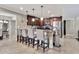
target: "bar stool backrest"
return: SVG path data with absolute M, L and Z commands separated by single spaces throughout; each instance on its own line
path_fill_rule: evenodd
M 22 29 L 19 29 L 19 34 L 21 37 L 22 33 Z
M 44 40 L 43 33 L 44 30 L 38 29 L 36 30 L 37 34 L 37 39 L 40 40 Z
M 23 37 L 27 37 L 27 29 L 22 29 L 22 35 Z
M 48 38 L 48 33 L 45 29 L 43 33 L 44 41 L 47 42 L 48 42 L 49 36 Z
M 28 36 L 29 38 L 33 38 L 33 30 L 31 26 L 29 27 L 27 27 L 28 32 Z
M 28 26 L 25 28 L 29 29 L 27 28 L 32 28 L 32 26 Z
M 17 29 L 17 35 L 19 35 L 19 29 Z
M 0 36 L 2 36 L 2 29 L 0 29 Z

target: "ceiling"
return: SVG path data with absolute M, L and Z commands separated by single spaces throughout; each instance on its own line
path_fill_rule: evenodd
M 62 4 L 44 4 L 43 7 L 44 5 L 43 10 L 43 17 L 47 17 L 58 16 L 62 16 L 64 14 L 66 16 L 74 16 L 74 15 L 78 16 L 79 14 L 79 4 L 64 4 L 66 5 Z M 41 4 L 0 4 L 0 7 L 5 8 L 12 11 L 25 15 L 26 15 L 26 9 L 28 12 L 28 14 L 32 15 L 39 17 L 41 17 L 41 6 L 40 8 Z M 32 9 L 34 8 L 35 9 L 34 14 L 33 13 Z

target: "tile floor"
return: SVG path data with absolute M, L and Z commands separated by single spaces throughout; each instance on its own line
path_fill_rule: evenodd
M 6 39 L 8 40 L 4 39 L 6 40 L 0 40 L 0 54 L 43 54 L 41 53 L 45 54 L 43 53 L 41 48 L 38 50 L 35 49 L 37 48 L 33 48 L 30 46 L 29 48 L 27 45 L 15 42 L 17 41 L 15 40 L 10 40 Z M 45 55 L 46 54 L 64 54 L 62 53 L 69 54 L 74 54 L 72 53 L 76 54 L 74 53 L 79 53 L 79 42 L 77 40 L 68 38 L 61 38 L 65 40 L 64 41 L 63 43 L 64 43 L 61 48 L 60 48 L 46 49 Z

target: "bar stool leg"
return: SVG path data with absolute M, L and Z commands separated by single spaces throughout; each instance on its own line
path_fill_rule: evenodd
M 32 42 L 33 46 L 32 47 L 34 48 L 35 39 L 33 39 Z
M 42 45 L 43 45 L 43 54 L 45 51 L 45 46 L 44 41 Z
M 30 45 L 30 37 L 28 40 L 28 48 Z
M 26 36 L 25 43 L 27 46 L 28 39 Z
M 48 49 L 49 47 L 49 39 L 48 41 Z
M 37 40 L 37 51 L 39 48 L 39 40 Z
M 22 45 L 24 42 L 24 37 L 22 37 Z
M 21 35 L 20 37 L 20 44 L 21 42 Z

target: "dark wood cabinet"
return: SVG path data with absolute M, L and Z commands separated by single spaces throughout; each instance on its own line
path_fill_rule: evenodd
M 27 21 L 28 19 L 27 25 L 35 25 L 39 26 L 44 25 L 44 21 L 39 20 L 41 19 L 39 18 L 34 16 L 28 15 L 27 16 Z M 36 19 L 35 20 L 33 23 L 32 18 Z M 42 24 L 40 23 L 42 22 Z

